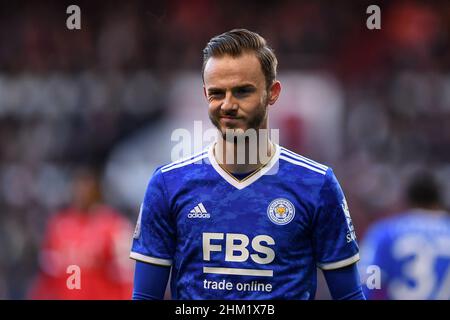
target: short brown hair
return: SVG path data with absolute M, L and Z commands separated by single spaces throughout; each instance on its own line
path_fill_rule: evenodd
M 230 55 L 235 58 L 245 52 L 254 52 L 260 63 L 266 82 L 267 88 L 273 83 L 276 77 L 278 61 L 274 53 L 273 49 L 268 46 L 266 41 L 263 37 L 256 33 L 245 29 L 233 29 L 233 30 L 223 33 L 212 38 L 207 44 L 203 51 L 202 79 L 203 77 L 206 64 L 209 58 L 214 57 L 219 57 L 225 55 Z

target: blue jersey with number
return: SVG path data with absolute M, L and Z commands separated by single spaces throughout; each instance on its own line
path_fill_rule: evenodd
M 365 295 L 369 299 L 409 300 L 450 299 L 450 216 L 444 212 L 435 212 L 416 209 L 394 217 L 378 222 L 369 229 L 361 246 L 361 254 L 360 274 L 364 276 L 367 285 L 363 286 Z
M 276 150 L 270 161 L 263 167 L 241 180 L 228 173 L 217 163 L 211 146 L 198 155 L 158 168 L 150 180 L 140 212 L 134 236 L 130 257 L 143 262 L 172 267 L 171 290 L 174 299 L 313 299 L 316 291 L 316 268 L 335 269 L 355 263 L 359 258 L 355 234 L 343 192 L 331 169 L 276 145 Z

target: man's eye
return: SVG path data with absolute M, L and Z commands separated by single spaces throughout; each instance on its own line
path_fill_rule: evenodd
M 243 89 L 238 89 L 233 93 L 237 96 L 245 96 L 253 92 L 253 89 L 245 88 L 241 88 Z
M 210 99 L 217 99 L 223 97 L 223 93 L 210 93 L 209 96 Z

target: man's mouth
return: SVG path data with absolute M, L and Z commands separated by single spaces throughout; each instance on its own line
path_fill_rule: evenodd
M 227 116 L 222 116 L 219 118 L 225 119 L 229 119 L 236 120 L 241 119 L 239 117 Z

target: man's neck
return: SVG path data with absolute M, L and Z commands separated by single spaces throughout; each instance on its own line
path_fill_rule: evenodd
M 235 142 L 227 141 L 220 137 L 214 147 L 214 155 L 216 160 L 223 169 L 231 173 L 240 174 L 252 172 L 259 169 L 267 164 L 271 159 L 275 153 L 275 145 L 267 138 L 262 141 L 264 142 L 259 142 L 254 146 L 250 146 L 248 141 L 244 142 L 240 145 Z

